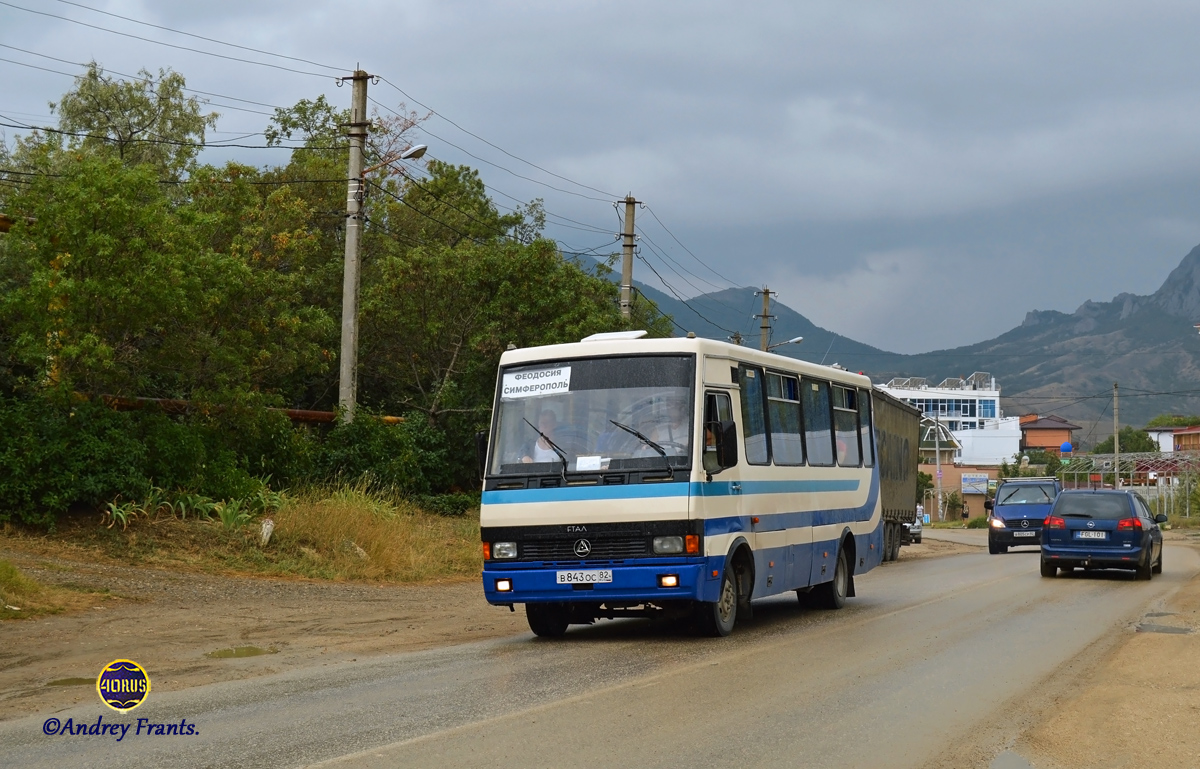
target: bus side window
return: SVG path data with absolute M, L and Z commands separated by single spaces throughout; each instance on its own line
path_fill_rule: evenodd
M 719 423 L 733 420 L 731 402 L 729 395 L 725 393 L 708 392 L 706 396 L 703 422 L 705 433 L 704 453 L 702 463 L 706 472 L 713 473 L 720 471 L 716 450 L 716 436 L 712 433 L 714 423 Z
M 831 420 L 830 385 L 826 382 L 804 378 L 801 383 L 801 394 L 806 445 L 809 466 L 834 466 L 833 434 Z
M 740 403 L 742 412 L 744 446 L 746 461 L 753 465 L 767 465 L 770 460 L 763 392 L 763 373 L 761 369 L 744 366 L 739 366 Z
M 834 410 L 834 422 L 838 464 L 842 466 L 855 467 L 860 466 L 860 457 L 857 400 L 858 390 L 835 385 L 832 390 Z
M 767 372 L 767 390 L 771 435 L 771 450 L 775 465 L 794 466 L 803 465 L 804 459 L 800 407 L 799 382 L 795 377 L 777 373 Z
M 860 390 L 858 396 L 858 406 L 863 462 L 864 467 L 874 467 L 874 450 L 872 438 L 873 434 L 871 418 L 871 396 L 868 390 Z

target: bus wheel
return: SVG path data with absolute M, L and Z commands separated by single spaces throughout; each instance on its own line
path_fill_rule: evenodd
M 698 604 L 698 611 L 701 627 L 705 634 L 716 637 L 728 636 L 732 631 L 736 622 L 738 603 L 738 596 L 731 565 L 727 565 L 724 571 L 718 600 L 712 603 L 704 602 Z
M 849 569 L 846 559 L 844 547 L 839 546 L 833 581 L 815 586 L 812 592 L 816 605 L 828 609 L 840 609 L 845 605 L 849 584 Z
M 557 638 L 564 635 L 569 624 L 567 611 L 559 607 L 551 604 L 526 603 L 526 610 L 527 620 L 530 628 L 535 635 L 545 638 Z

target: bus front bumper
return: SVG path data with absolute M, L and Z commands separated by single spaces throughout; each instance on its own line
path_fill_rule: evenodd
M 546 602 L 574 602 L 631 604 L 687 600 L 716 601 L 720 584 L 720 575 L 724 559 L 692 558 L 686 560 L 676 559 L 654 559 L 610 565 L 549 566 L 539 563 L 508 563 L 502 565 L 494 561 L 486 562 L 483 572 L 483 583 L 486 600 L 493 605 Z M 610 577 L 610 582 L 570 582 L 561 580 L 600 579 Z

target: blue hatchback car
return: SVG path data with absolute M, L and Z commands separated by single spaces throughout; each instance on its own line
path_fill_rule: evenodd
M 1042 527 L 1041 576 L 1054 577 L 1059 569 L 1066 571 L 1079 567 L 1086 569 L 1133 569 L 1138 579 L 1150 580 L 1153 574 L 1162 572 L 1162 535 L 1159 525 L 1168 519 L 1165 515 L 1152 515 L 1145 501 L 1134 492 L 1114 490 L 1064 490 L 1058 496 Z

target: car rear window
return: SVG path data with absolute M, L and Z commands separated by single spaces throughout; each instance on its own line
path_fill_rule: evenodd
M 1096 519 L 1121 519 L 1131 517 L 1132 513 L 1127 496 L 1114 494 L 1063 494 L 1058 500 L 1053 512 L 1056 516 L 1086 516 Z
M 1025 504 L 1047 504 L 1054 501 L 1056 493 L 1054 484 L 1005 484 L 1000 489 L 996 499 L 996 504 L 1002 505 Z

